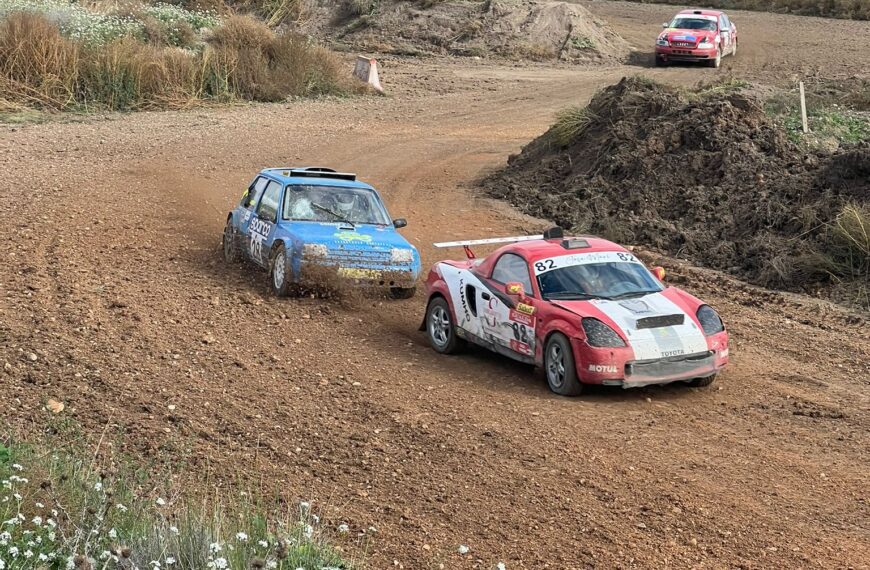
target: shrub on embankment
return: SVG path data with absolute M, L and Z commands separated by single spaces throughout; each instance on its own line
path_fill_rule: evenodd
M 718 9 L 737 9 L 795 14 L 800 15 L 817 16 L 847 19 L 866 20 L 870 19 L 870 3 L 866 0 L 707 0 L 699 3 L 700 6 Z M 653 3 L 678 5 L 682 7 L 689 6 L 682 0 L 634 0 L 643 3 Z
M 289 97 L 347 93 L 353 88 L 344 75 L 340 60 L 330 51 L 296 34 L 277 35 L 256 20 L 247 17 L 213 18 L 214 27 L 194 30 L 193 26 L 143 26 L 131 16 L 112 19 L 99 17 L 70 25 L 70 19 L 42 10 L 22 10 L 0 12 L 0 109 L 35 108 L 51 110 L 124 110 L 186 107 L 205 101 L 279 101 Z

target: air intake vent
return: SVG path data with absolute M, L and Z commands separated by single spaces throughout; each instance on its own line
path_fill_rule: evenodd
M 676 314 L 672 315 L 668 315 L 648 317 L 642 318 L 637 320 L 636 325 L 636 329 L 647 329 L 681 325 L 684 323 L 684 315 L 680 314 Z

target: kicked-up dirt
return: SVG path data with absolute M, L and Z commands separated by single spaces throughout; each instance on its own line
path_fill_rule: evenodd
M 588 102 L 595 92 L 634 70 L 482 65 L 479 61 L 387 60 L 381 77 L 393 96 L 143 114 L 0 128 L 0 238 L 4 242 L 0 286 L 0 417 L 18 436 L 35 437 L 57 430 L 90 452 L 102 436 L 105 448 L 136 456 L 190 491 L 244 488 L 289 501 L 311 499 L 328 526 L 344 522 L 369 539 L 369 568 L 492 569 L 500 560 L 509 568 L 863 568 L 870 557 L 870 508 L 866 494 L 870 449 L 870 339 L 865 318 L 823 301 L 749 286 L 727 275 L 648 253 L 651 263 L 666 263 L 671 282 L 707 299 L 723 314 L 733 337 L 732 364 L 707 391 L 672 386 L 630 391 L 594 390 L 578 400 L 555 397 L 533 370 L 476 350 L 454 358 L 436 355 L 417 331 L 426 299 L 398 301 L 367 297 L 349 304 L 317 299 L 271 298 L 265 274 L 222 263 L 219 242 L 225 216 L 257 169 L 278 164 L 323 164 L 358 172 L 381 190 L 393 215 L 409 218 L 406 234 L 429 264 L 445 253 L 429 246 L 434 241 L 536 232 L 548 224 L 476 195 L 472 183 L 548 128 L 557 109 Z M 651 74 L 682 85 L 715 76 L 711 70 L 672 68 Z M 49 397 L 67 405 L 59 416 L 43 409 Z M 757 14 L 745 25 L 765 29 L 767 15 Z M 804 19 L 785 19 L 791 30 L 800 30 Z M 814 52 L 799 49 L 795 56 L 811 62 Z M 813 42 L 832 39 L 816 30 Z

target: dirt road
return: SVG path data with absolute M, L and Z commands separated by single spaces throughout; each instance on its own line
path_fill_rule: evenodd
M 734 335 L 733 364 L 711 390 L 663 387 L 629 391 L 596 390 L 578 400 L 554 397 L 534 371 L 478 351 L 452 358 L 434 354 L 417 331 L 425 299 L 396 302 L 370 298 L 342 303 L 308 299 L 278 300 L 269 295 L 265 276 L 222 264 L 218 245 L 225 214 L 254 173 L 265 164 L 323 164 L 356 171 L 383 190 L 392 214 L 409 218 L 408 235 L 430 263 L 438 254 L 428 244 L 437 239 L 533 231 L 543 224 L 475 195 L 472 182 L 547 127 L 556 108 L 586 101 L 596 89 L 638 69 L 552 69 L 531 66 L 503 67 L 471 62 L 386 62 L 384 81 L 400 87 L 392 97 L 144 114 L 0 129 L 0 181 L 4 270 L 0 276 L 0 357 L 6 364 L 0 384 L 0 414 L 25 435 L 60 427 L 41 406 L 48 397 L 66 401 L 68 416 L 95 440 L 106 425 L 108 442 L 172 470 L 179 481 L 226 488 L 242 485 L 291 500 L 312 499 L 329 525 L 345 521 L 369 538 L 369 567 L 440 568 L 548 568 L 623 567 L 865 568 L 870 556 L 868 489 L 870 406 L 870 339 L 866 320 L 823 302 L 754 289 L 721 275 L 667 260 L 674 282 L 709 299 L 725 317 Z M 670 81 L 693 82 L 711 71 L 677 67 L 659 73 Z

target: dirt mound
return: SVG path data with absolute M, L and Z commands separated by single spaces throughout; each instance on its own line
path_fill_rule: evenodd
M 846 203 L 857 203 L 856 216 L 870 205 L 870 144 L 857 145 L 832 152 L 801 150 L 763 110 L 759 100 L 727 86 L 708 87 L 688 92 L 665 87 L 642 78 L 631 78 L 598 92 L 586 109 L 577 108 L 562 114 L 556 125 L 509 160 L 508 167 L 487 179 L 484 184 L 493 195 L 505 198 L 528 213 L 553 220 L 577 231 L 598 234 L 626 243 L 649 245 L 707 266 L 723 269 L 756 283 L 788 289 L 813 287 L 830 281 L 834 275 L 867 284 L 867 257 L 850 265 L 845 259 L 855 252 L 839 250 L 846 244 L 837 238 L 836 223 Z
M 333 40 L 357 49 L 402 54 L 450 54 L 485 57 L 494 55 L 514 59 L 548 60 L 557 59 L 570 62 L 619 62 L 629 54 L 628 43 L 582 6 L 563 2 L 501 1 L 470 2 L 466 1 L 425 2 L 387 1 L 370 4 L 362 0 L 349 0 L 337 10 L 335 0 L 322 0 L 312 11 L 307 24 L 308 31 L 332 36 Z

